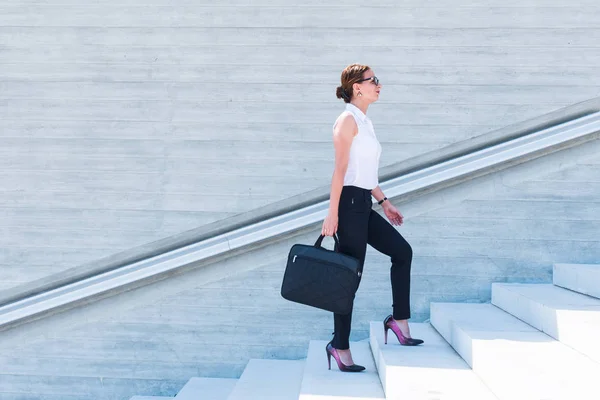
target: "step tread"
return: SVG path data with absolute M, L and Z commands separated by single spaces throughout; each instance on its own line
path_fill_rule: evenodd
M 201 393 L 202 399 L 209 400 L 226 400 L 231 393 L 238 380 L 237 379 L 219 378 L 207 378 L 195 377 L 190 379 L 177 395 L 175 397 L 176 400 L 196 400 Z
M 557 399 L 589 398 L 589 393 L 596 393 L 600 388 L 597 377 L 600 376 L 600 365 L 587 357 L 490 304 L 469 304 L 431 303 L 431 319 L 434 326 L 467 362 L 499 399 Z
M 577 292 L 598 298 L 600 298 L 600 264 L 555 264 L 553 268 L 553 284 Z
M 169 399 L 171 400 L 175 399 L 173 397 L 155 396 L 134 396 L 129 400 L 165 400 Z
M 499 288 L 513 292 L 541 303 L 548 307 L 555 309 L 586 309 L 600 306 L 600 299 L 556 286 L 552 284 L 535 284 L 505 283 L 492 283 L 492 292 L 495 288 Z
M 244 400 L 253 399 L 276 400 L 297 400 L 299 395 L 301 382 L 305 364 L 305 360 L 275 360 L 253 359 L 249 362 L 227 400 Z
M 328 399 L 343 400 L 366 400 L 385 399 L 385 397 L 368 342 L 350 342 L 350 347 L 354 361 L 358 364 L 365 366 L 366 370 L 358 373 L 348 373 L 339 371 L 333 357 L 331 371 L 328 367 L 325 348 L 328 341 L 311 341 L 309 347 L 299 400 L 324 400 Z
M 371 322 L 370 330 L 371 345 L 381 380 L 387 397 L 420 400 L 427 400 L 434 398 L 441 400 L 498 400 L 466 363 L 453 349 L 435 330 L 429 323 L 411 323 L 411 333 L 413 337 L 423 339 L 426 343 L 415 347 L 401 346 L 392 332 L 388 331 L 388 345 L 384 344 L 383 326 L 381 322 Z

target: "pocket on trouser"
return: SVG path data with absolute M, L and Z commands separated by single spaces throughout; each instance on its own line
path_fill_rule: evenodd
M 370 206 L 364 198 L 363 196 L 352 196 L 346 201 L 348 202 L 347 207 L 348 210 L 355 213 L 365 213 L 370 210 Z

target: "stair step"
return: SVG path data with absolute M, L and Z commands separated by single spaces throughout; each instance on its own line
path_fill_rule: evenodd
M 204 400 L 227 400 L 238 380 L 237 379 L 215 378 L 200 378 L 196 377 L 190 379 L 188 382 L 175 397 L 176 400 L 195 400 L 201 398 Z
M 502 284 L 492 284 L 492 303 L 516 317 L 556 339 L 588 356 L 600 363 L 600 343 L 598 339 L 600 332 L 600 299 L 580 294 L 548 284 Z
M 175 398 L 171 397 L 153 396 L 134 396 L 129 400 L 172 400 Z
M 270 400 L 297 400 L 300 390 L 300 385 L 305 364 L 305 360 L 273 360 L 251 359 L 228 398 L 228 400 L 251 400 L 255 399 Z
M 432 324 L 472 368 L 500 400 L 533 400 L 538 399 L 569 400 L 577 398 L 586 399 L 599 390 L 600 364 L 559 342 L 490 304 L 471 304 L 431 303 L 431 318 Z
M 417 347 L 401 346 L 392 332 L 388 331 L 388 344 L 384 345 L 384 336 L 382 322 L 371 322 L 370 336 L 371 340 L 371 346 L 381 381 L 387 398 L 394 399 L 428 400 L 432 399 L 447 400 L 498 400 L 465 362 L 435 330 L 429 323 L 417 323 L 411 324 L 411 333 L 413 337 L 423 339 L 425 343 Z
M 592 264 L 555 264 L 553 268 L 553 283 L 558 286 L 565 288 L 584 294 L 598 298 L 600 298 L 600 265 Z
M 299 400 L 324 400 L 328 399 L 343 400 L 358 400 L 385 399 L 385 397 L 368 342 L 352 342 L 350 346 L 355 363 L 365 366 L 367 370 L 356 373 L 340 372 L 334 359 L 330 359 L 332 363 L 331 371 L 328 367 L 325 348 L 327 341 L 311 341 L 309 347 Z

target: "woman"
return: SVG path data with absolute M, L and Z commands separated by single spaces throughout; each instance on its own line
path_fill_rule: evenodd
M 340 252 L 356 257 L 364 264 L 367 244 L 392 258 L 391 275 L 393 306 L 393 314 L 384 319 L 384 331 L 386 344 L 388 330 L 392 329 L 401 344 L 411 346 L 422 344 L 422 340 L 411 338 L 408 322 L 410 315 L 410 271 L 412 259 L 412 248 L 392 225 L 403 225 L 403 216 L 386 197 L 378 185 L 378 168 L 381 146 L 375 135 L 372 123 L 366 115 L 369 105 L 378 100 L 381 88 L 380 82 L 367 65 L 352 64 L 342 71 L 341 84 L 337 89 L 336 95 L 346 103 L 346 109 L 334 123 L 333 136 L 335 151 L 335 167 L 332 179 L 329 211 L 322 227 L 322 234 L 326 236 L 338 235 Z M 356 372 L 364 370 L 363 366 L 354 364 L 349 347 L 352 312 L 346 315 L 334 314 L 334 338 L 326 347 L 328 361 L 334 357 L 341 371 Z M 382 207 L 390 223 L 372 209 L 372 196 Z

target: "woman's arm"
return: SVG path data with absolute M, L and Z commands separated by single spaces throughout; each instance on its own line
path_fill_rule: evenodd
M 379 186 L 372 190 L 372 195 L 378 202 L 385 199 L 381 205 L 383 208 L 385 214 L 390 222 L 394 225 L 398 225 L 398 226 L 402 225 L 404 221 L 403 216 L 390 201 L 385 196 L 383 192 Z
M 332 236 L 337 230 L 339 203 L 345 175 L 347 170 L 350 150 L 354 136 L 356 135 L 358 128 L 353 116 L 349 114 L 343 114 L 334 126 L 333 140 L 335 151 L 335 163 L 331 186 L 329 212 L 323 224 L 322 234 L 328 236 Z
M 339 203 L 345 175 L 347 170 L 349 159 L 349 155 L 352 142 L 357 130 L 356 122 L 352 116 L 345 113 L 334 127 L 333 141 L 335 152 L 335 163 L 331 186 L 330 203 L 329 211 L 333 212 L 337 215 Z
M 372 194 L 373 196 L 376 200 L 378 202 L 384 199 L 385 197 L 384 193 L 383 192 L 379 186 L 376 187 L 376 188 L 372 190 Z M 385 204 L 385 202 L 381 205 L 384 206 Z M 387 200 L 385 201 L 387 202 L 389 201 Z

